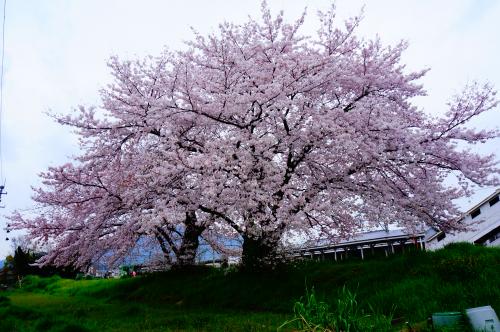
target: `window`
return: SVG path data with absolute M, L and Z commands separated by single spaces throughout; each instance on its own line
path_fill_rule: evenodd
M 472 218 L 473 219 L 480 215 L 481 213 L 480 209 L 479 208 L 471 212 L 471 214 L 470 214 Z
M 446 237 L 446 234 L 443 232 L 442 232 L 437 236 L 437 240 L 438 242 L 442 240 Z
M 497 203 L 499 202 L 499 195 L 496 195 L 496 196 L 489 200 L 489 205 L 492 206 Z
M 496 232 L 498 233 L 492 235 L 488 240 L 489 243 L 491 243 L 500 238 L 500 231 Z

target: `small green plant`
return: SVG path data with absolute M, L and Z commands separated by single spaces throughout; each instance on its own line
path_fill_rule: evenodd
M 344 332 L 387 331 L 391 326 L 391 318 L 377 313 L 372 309 L 372 314 L 365 314 L 360 312 L 356 298 L 356 294 L 351 292 L 345 286 L 340 289 L 339 295 L 335 303 L 335 308 L 331 312 L 329 304 L 318 300 L 313 287 L 309 293 L 306 286 L 306 295 L 294 304 L 294 318 L 282 324 L 278 329 L 278 331 L 289 325 L 296 325 L 298 331 L 305 332 L 335 332 L 340 331 Z
M 349 332 L 350 331 L 354 331 L 356 327 L 360 317 L 358 310 L 358 304 L 356 299 L 356 295 L 348 290 L 344 285 L 339 294 L 339 296 L 336 302 L 336 309 L 331 318 L 333 325 L 337 330 Z
M 329 331 L 327 327 L 329 323 L 330 316 L 328 303 L 318 301 L 313 287 L 310 292 L 309 292 L 306 286 L 306 295 L 296 302 L 293 309 L 295 318 L 282 324 L 278 329 L 279 330 L 283 327 L 290 324 L 295 323 L 300 330 L 301 331 Z

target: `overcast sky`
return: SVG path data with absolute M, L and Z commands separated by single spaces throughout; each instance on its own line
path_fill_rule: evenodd
M 194 1 L 56 0 L 8 0 L 6 13 L 5 46 L 4 106 L 2 116 L 3 175 L 9 195 L 3 197 L 3 216 L 15 209 L 30 209 L 31 186 L 38 184 L 37 174 L 49 166 L 62 164 L 78 151 L 76 140 L 67 130 L 56 125 L 46 116 L 44 112 L 67 113 L 80 104 L 99 105 L 98 90 L 111 80 L 105 63 L 111 55 L 128 58 L 159 54 L 163 48 L 177 49 L 192 37 L 190 26 L 203 33 L 213 31 L 221 21 L 243 22 L 248 16 L 259 17 L 260 1 Z M 428 93 L 427 97 L 418 99 L 414 102 L 430 113 L 437 114 L 444 112 L 447 100 L 470 81 L 490 82 L 500 89 L 500 0 L 460 0 L 438 1 L 424 0 L 402 1 L 398 0 L 370 1 L 339 0 L 336 2 L 339 21 L 355 14 L 364 6 L 364 19 L 358 32 L 369 39 L 378 35 L 387 44 L 393 44 L 402 39 L 409 41 L 410 45 L 403 58 L 409 69 L 416 70 L 431 67 L 430 71 L 422 81 Z M 307 5 L 308 14 L 302 34 L 314 34 L 317 24 L 317 9 L 327 9 L 331 2 L 326 0 L 296 1 L 275 0 L 268 3 L 274 12 L 283 9 L 287 18 L 297 18 Z M 498 109 L 473 123 L 477 128 L 490 128 L 500 125 L 500 113 Z M 10 243 L 5 240 L 5 219 L 0 217 L 0 259 L 10 251 Z M 458 202 L 464 210 L 491 192 L 491 188 L 481 189 L 474 197 Z M 499 153 L 500 139 L 480 148 L 482 152 Z

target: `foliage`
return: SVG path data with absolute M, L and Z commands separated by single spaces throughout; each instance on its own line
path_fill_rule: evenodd
M 298 327 L 302 330 L 316 330 L 322 327 L 324 328 L 330 325 L 330 318 L 329 305 L 324 302 L 318 301 L 313 287 L 309 293 L 306 287 L 306 292 L 305 299 L 302 299 L 296 302 L 293 309 L 295 318 L 298 322 Z
M 294 314 L 295 318 L 284 323 L 277 329 L 279 330 L 296 322 L 300 331 L 309 332 L 309 331 L 326 332 L 342 331 L 346 332 L 387 331 L 391 329 L 391 316 L 385 316 L 380 314 L 376 314 L 372 308 L 372 314 L 366 315 L 362 314 L 359 309 L 355 294 L 351 292 L 344 286 L 341 289 L 333 310 L 331 312 L 330 307 L 327 303 L 317 300 L 313 287 L 309 293 L 306 287 L 306 297 L 296 302 L 294 306 Z
M 53 276 L 48 278 L 44 278 L 39 276 L 33 275 L 29 275 L 24 278 L 22 282 L 22 287 L 21 287 L 24 291 L 33 292 L 41 292 L 48 291 L 50 287 L 54 285 L 57 281 L 61 279 L 59 276 Z
M 320 29 L 314 37 L 299 34 L 306 15 L 288 23 L 281 14 L 273 16 L 264 1 L 261 20 L 251 19 L 241 24 L 222 23 L 217 32 L 205 36 L 197 32 L 186 51 L 170 52 L 136 61 L 122 61 L 113 57 L 109 64 L 115 82 L 102 91 L 102 108 L 80 107 L 73 116 L 55 115 L 56 120 L 75 129 L 81 141 L 81 152 L 71 163 L 51 168 L 41 174 L 43 185 L 35 189 L 36 215 L 27 215 L 17 212 L 10 217 L 12 229 L 25 229 L 31 238 L 55 242 L 55 247 L 43 260 L 49 263 L 85 267 L 105 254 L 123 258 L 140 239 L 146 239 L 161 249 L 167 262 L 182 265 L 193 265 L 200 237 L 219 251 L 227 251 L 225 238 L 242 240 L 242 262 L 253 270 L 274 261 L 280 246 L 294 236 L 347 237 L 363 228 L 394 224 L 412 230 L 430 226 L 443 230 L 464 228 L 458 221 L 461 214 L 452 200 L 470 193 L 470 184 L 493 185 L 499 184 L 495 156 L 482 156 L 474 149 L 461 149 L 497 137 L 497 131 L 467 129 L 468 121 L 498 106 L 495 92 L 490 85 L 471 84 L 451 100 L 444 115 L 438 118 L 425 113 L 413 104 L 413 98 L 427 94 L 419 82 L 427 70 L 407 71 L 401 59 L 407 43 L 385 46 L 378 40 L 364 40 L 355 33 L 361 18 L 355 17 L 336 27 L 334 9 L 319 14 Z M 457 176 L 459 187 L 453 188 L 446 184 L 450 176 Z
M 24 251 L 21 247 L 17 247 L 13 259 L 12 266 L 13 264 L 13 269 L 16 274 L 20 276 L 24 276 L 30 274 L 34 270 L 31 265 L 36 262 L 36 258 L 34 254 L 28 251 Z
M 35 275 L 48 277 L 49 276 L 59 275 L 63 277 L 71 278 L 76 276 L 77 272 L 72 266 L 63 266 L 57 267 L 49 265 L 41 266 L 36 264 L 37 260 L 43 255 L 35 252 L 18 247 L 17 247 L 13 256 L 7 256 L 5 263 L 5 267 L 2 274 L 0 274 L 0 283 L 10 284 L 22 282 L 23 277 L 30 275 Z M 10 277 L 9 273 L 13 273 Z

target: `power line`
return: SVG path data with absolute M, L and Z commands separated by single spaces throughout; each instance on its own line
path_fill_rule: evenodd
M 6 11 L 6 6 L 7 0 L 4 0 L 3 12 L 2 35 L 2 46 L 1 61 L 0 84 L 0 181 L 4 183 L 3 170 L 2 137 L 2 131 L 3 99 L 3 88 L 4 86 L 3 81 L 4 75 L 5 41 L 5 33 Z M 1 190 L 0 192 L 0 201 L 1 199 Z
M 0 83 L 0 202 L 3 197 L 1 196 L 7 194 L 4 192 L 5 186 L 5 179 L 3 173 L 3 164 L 2 143 L 3 145 L 2 138 L 2 133 L 3 99 L 3 90 L 4 86 L 3 81 L 4 76 L 5 50 L 5 33 L 6 11 L 6 6 L 7 0 L 4 0 L 3 12 L 2 35 L 2 47 L 1 60 Z

